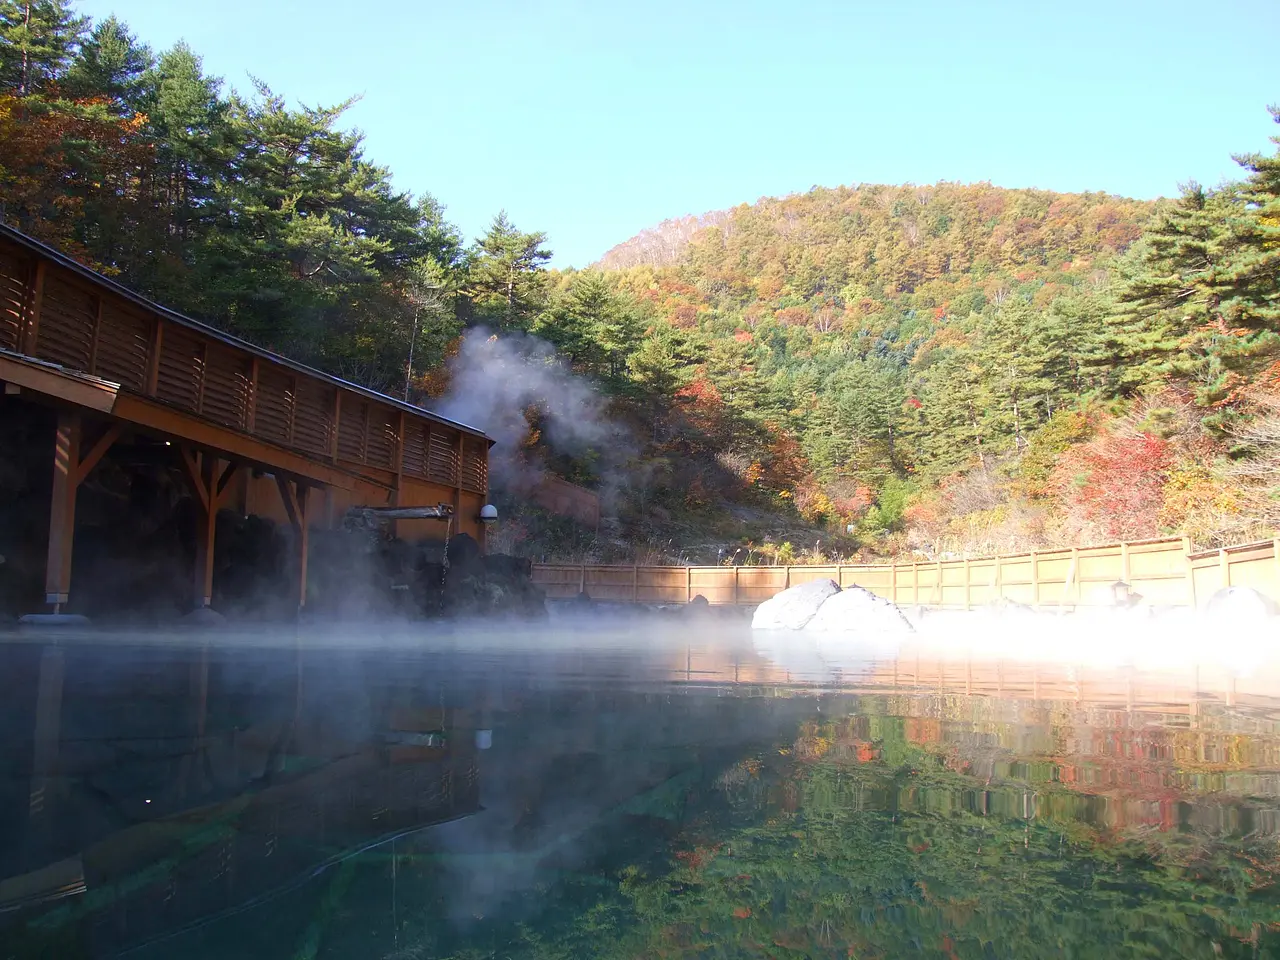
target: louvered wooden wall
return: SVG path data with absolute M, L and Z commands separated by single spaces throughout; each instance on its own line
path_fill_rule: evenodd
M 350 468 L 384 489 L 396 482 L 426 481 L 433 497 L 450 490 L 461 508 L 462 492 L 483 497 L 487 490 L 487 442 L 425 417 L 342 387 L 324 377 L 311 375 L 148 310 L 78 274 L 0 237 L 0 349 L 28 355 L 120 384 L 122 388 L 311 458 Z

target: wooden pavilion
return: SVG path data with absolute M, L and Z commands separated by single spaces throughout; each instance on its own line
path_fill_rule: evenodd
M 465 532 L 484 542 L 479 513 L 486 502 L 489 438 L 482 431 L 309 368 L 161 306 L 18 231 L 0 223 L 0 417 L 22 416 L 39 404 L 57 411 L 45 589 L 46 601 L 57 613 L 69 600 L 77 491 L 106 453 L 123 438 L 140 437 L 163 442 L 182 470 L 200 512 L 193 596 L 196 606 L 208 606 L 212 598 L 216 519 L 220 508 L 252 513 L 291 525 L 298 551 L 299 605 L 305 602 L 308 529 L 333 526 L 353 506 L 451 506 L 447 531 L 439 520 L 397 521 L 397 535 L 412 540 Z

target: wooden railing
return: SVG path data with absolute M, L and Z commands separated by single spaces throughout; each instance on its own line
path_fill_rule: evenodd
M 120 385 L 123 390 L 320 462 L 374 468 L 484 495 L 487 490 L 488 439 L 481 432 L 297 364 L 154 304 L 14 230 L 0 225 L 0 350 L 35 358 Z
M 1163 539 L 988 557 L 866 565 L 678 567 L 534 564 L 533 579 L 552 599 L 573 598 L 584 592 L 594 600 L 649 603 L 683 603 L 701 595 L 713 604 L 756 605 L 787 587 L 826 577 L 846 586 L 858 585 L 900 605 L 950 609 L 970 609 L 1002 599 L 1035 607 L 1074 607 L 1106 604 L 1113 582 L 1123 581 L 1147 603 L 1193 607 L 1224 586 L 1248 586 L 1280 601 L 1280 551 L 1275 540 L 1192 553 L 1186 538 Z

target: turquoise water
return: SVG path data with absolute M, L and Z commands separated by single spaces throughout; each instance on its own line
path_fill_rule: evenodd
M 948 656 L 880 646 L 812 675 L 740 628 L 687 629 L 667 624 L 616 631 L 575 627 L 434 636 L 352 630 L 301 634 L 14 636 L 0 646 L 0 958 L 178 958 L 979 957 L 1271 956 L 1279 954 L 1280 686 L 1266 662 L 1240 669 L 1191 663 L 1167 670 L 1065 663 L 1063 658 Z

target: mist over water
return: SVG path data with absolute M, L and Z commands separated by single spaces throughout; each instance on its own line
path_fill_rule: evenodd
M 689 940 L 726 956 L 749 955 L 752 943 L 784 943 L 802 955 L 934 955 L 944 935 L 957 956 L 1135 955 L 1135 935 L 1159 955 L 1269 955 L 1278 891 L 1253 864 L 1274 862 L 1280 830 L 1280 658 L 1265 635 L 1219 626 L 1214 643 L 1193 650 L 1166 624 L 1050 617 L 1024 622 L 925 617 L 916 636 L 854 639 L 753 632 L 737 619 L 573 613 L 570 605 L 541 627 L 524 624 L 313 626 L 274 632 L 9 635 L 1 640 L 0 937 L 6 956 L 325 958 L 651 956 Z M 1256 871 L 1246 888 L 1234 884 L 1232 870 Z

